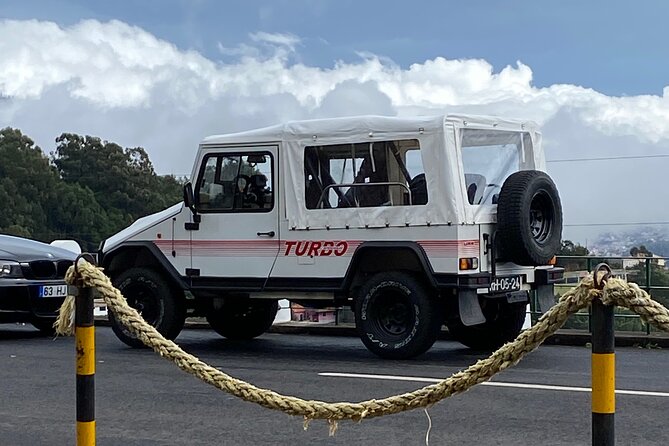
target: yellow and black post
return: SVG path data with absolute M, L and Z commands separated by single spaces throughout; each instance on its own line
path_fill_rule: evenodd
M 611 446 L 615 444 L 614 418 L 615 414 L 615 358 L 614 347 L 615 343 L 614 330 L 614 306 L 604 305 L 599 299 L 594 299 L 592 303 L 592 444 L 598 446 Z M 595 286 L 601 289 L 603 282 L 610 275 L 610 270 L 607 265 L 602 266 L 609 271 L 599 282 L 597 275 L 601 270 L 600 265 L 594 270 Z
M 94 308 L 93 292 L 92 288 L 80 287 L 75 299 L 75 333 L 76 355 L 76 413 L 77 425 L 76 430 L 77 446 L 94 446 L 96 437 L 95 428 L 95 347 Z

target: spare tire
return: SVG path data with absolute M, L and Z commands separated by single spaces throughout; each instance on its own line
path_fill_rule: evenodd
M 497 211 L 497 230 L 496 241 L 498 258 L 522 265 L 545 265 L 558 251 L 561 245 L 562 229 L 562 210 L 559 195 L 555 184 L 546 173 L 534 170 L 518 171 L 508 177 L 502 187 L 499 197 Z

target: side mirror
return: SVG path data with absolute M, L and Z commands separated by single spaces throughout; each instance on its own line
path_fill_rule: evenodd
M 195 207 L 193 190 L 191 182 L 187 182 L 183 188 L 183 199 L 186 206 L 191 210 L 193 214 L 197 214 Z

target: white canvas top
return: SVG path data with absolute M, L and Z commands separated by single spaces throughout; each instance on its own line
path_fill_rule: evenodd
M 315 135 L 319 138 L 325 138 L 329 140 L 339 138 L 347 140 L 353 135 L 367 134 L 371 131 L 378 134 L 385 134 L 384 138 L 394 135 L 403 135 L 409 133 L 416 133 L 421 127 L 426 131 L 442 131 L 445 123 L 454 123 L 461 127 L 536 132 L 539 127 L 532 121 L 513 120 L 481 115 L 472 115 L 451 114 L 447 115 L 408 117 L 362 116 L 297 121 L 293 121 L 277 125 L 230 134 L 213 135 L 203 139 L 201 145 L 219 145 L 243 143 L 254 143 L 277 142 L 289 139 L 310 139 Z
M 201 147 L 274 143 L 278 145 L 282 170 L 281 175 L 285 190 L 286 212 L 290 229 L 342 228 L 489 223 L 496 222 L 496 205 L 471 206 L 467 201 L 465 179 L 460 151 L 461 129 L 499 130 L 529 134 L 533 145 L 526 148 L 521 157 L 520 169 L 545 170 L 545 161 L 541 147 L 541 136 L 534 122 L 473 115 L 442 115 L 422 117 L 397 117 L 363 116 L 290 122 L 284 124 L 231 134 L 210 136 L 202 140 Z M 428 201 L 427 205 L 363 208 L 307 209 L 305 203 L 304 152 L 306 146 L 396 140 L 415 139 L 419 141 L 428 190 Z

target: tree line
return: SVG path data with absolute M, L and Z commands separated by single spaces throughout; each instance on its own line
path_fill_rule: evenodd
M 74 239 L 87 251 L 95 251 L 101 241 L 132 223 L 137 218 L 162 210 L 181 200 L 183 180 L 172 176 L 157 175 L 146 151 L 142 147 L 126 148 L 96 137 L 63 132 L 56 140 L 55 148 L 48 155 L 19 129 L 9 128 L 0 129 L 0 201 L 3 207 L 0 217 L 0 233 L 26 237 L 47 242 L 57 239 Z

